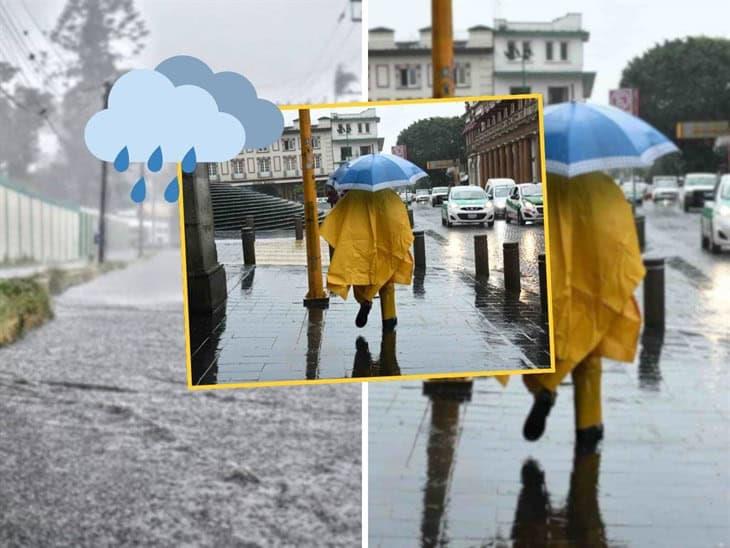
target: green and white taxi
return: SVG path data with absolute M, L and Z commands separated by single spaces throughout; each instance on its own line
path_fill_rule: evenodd
M 701 223 L 701 241 L 703 249 L 708 249 L 713 253 L 719 253 L 723 247 L 730 247 L 730 173 L 722 176 L 719 182 L 714 189 L 714 195 L 712 201 L 705 201 L 702 212 Z
M 473 224 L 493 226 L 495 217 L 493 204 L 487 198 L 486 192 L 480 186 L 455 186 L 450 189 L 448 196 L 441 206 L 442 225 L 450 227 L 456 224 Z
M 509 223 L 513 218 L 518 224 L 523 225 L 529 221 L 535 222 L 543 220 L 543 206 L 542 183 L 526 183 L 519 184 L 512 188 L 507 198 L 505 206 L 505 222 Z

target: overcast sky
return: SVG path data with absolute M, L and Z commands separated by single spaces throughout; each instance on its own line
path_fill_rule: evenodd
M 549 21 L 570 12 L 583 13 L 583 27 L 591 34 L 584 48 L 584 70 L 598 72 L 591 100 L 602 103 L 608 103 L 608 91 L 618 86 L 622 69 L 630 59 L 642 53 L 658 42 L 690 35 L 722 36 L 730 39 L 730 9 L 728 0 L 694 0 L 690 2 L 674 0 L 528 0 L 453 0 L 454 31 L 465 36 L 467 28 L 478 24 L 492 25 L 495 17 L 516 21 Z M 396 30 L 396 40 L 416 39 L 419 27 L 430 26 L 430 0 L 369 0 L 367 27 L 387 26 Z
M 144 52 L 138 59 L 130 59 L 125 65 L 131 68 L 152 68 L 167 57 L 179 54 L 190 54 L 202 59 L 216 71 L 230 70 L 242 73 L 252 81 L 261 96 L 280 102 L 301 102 L 309 98 L 318 102 L 331 101 L 333 97 L 335 66 L 342 63 L 359 77 L 361 73 L 362 24 L 350 21 L 350 0 L 136 0 L 135 4 L 145 20 L 150 32 Z M 52 28 L 66 0 L 25 0 L 32 14 L 45 30 Z M 31 27 L 20 0 L 1 0 L 24 26 Z M 337 21 L 344 10 L 346 14 L 342 21 Z
M 378 126 L 378 136 L 384 138 L 383 152 L 391 154 L 391 146 L 395 145 L 399 133 L 413 123 L 419 120 L 432 117 L 449 117 L 463 114 L 465 110 L 464 102 L 460 100 L 446 102 L 446 104 L 412 104 L 377 106 L 375 111 L 380 118 Z M 312 124 L 316 123 L 317 117 L 329 116 L 334 112 L 341 114 L 359 113 L 367 107 L 353 107 L 355 108 L 315 109 L 311 111 Z M 290 125 L 293 119 L 298 118 L 298 111 L 284 110 L 285 124 Z

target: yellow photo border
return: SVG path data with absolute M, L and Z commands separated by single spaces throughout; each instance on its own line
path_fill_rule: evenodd
M 549 238 L 549 206 L 548 193 L 544 191 L 544 228 L 548 309 L 548 337 L 550 349 L 550 369 L 542 369 L 491 371 L 469 371 L 439 374 L 419 374 L 391 376 L 302 380 L 256 381 L 197 386 L 192 384 L 192 368 L 188 300 L 188 290 L 186 249 L 182 167 L 180 162 L 177 166 L 178 183 L 180 188 L 178 201 L 183 299 L 183 306 L 187 386 L 190 391 L 199 391 L 244 388 L 256 388 L 351 383 L 423 380 L 459 379 L 467 377 L 489 377 L 498 376 L 549 373 L 555 372 L 554 339 Z M 471 96 L 436 99 L 433 98 L 339 103 L 307 104 L 283 105 L 279 107 L 282 111 L 306 109 L 356 108 L 416 104 L 442 104 L 446 103 L 528 99 L 538 101 L 538 127 L 540 151 L 542 184 L 546 186 L 547 182 L 545 159 L 543 100 L 542 94 L 532 93 L 530 94 Z

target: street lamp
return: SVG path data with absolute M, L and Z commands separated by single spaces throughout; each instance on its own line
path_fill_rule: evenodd
M 523 45 L 523 50 L 521 51 L 512 43 L 508 50 L 504 52 L 507 59 L 512 60 L 519 59 L 521 60 L 522 74 L 522 86 L 517 89 L 517 93 L 529 93 L 530 89 L 526 84 L 526 70 L 525 63 L 532 58 L 532 51 L 527 41 Z

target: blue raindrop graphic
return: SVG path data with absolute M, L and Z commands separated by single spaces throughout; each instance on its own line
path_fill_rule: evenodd
M 163 162 L 163 157 L 160 145 L 159 145 L 148 159 L 147 167 L 153 172 L 157 172 L 161 169 Z
M 186 153 L 182 161 L 182 170 L 186 173 L 193 173 L 195 170 L 197 161 L 194 146 Z
M 135 203 L 139 203 L 143 202 L 146 196 L 146 186 L 144 177 L 140 177 L 140 178 L 134 185 L 130 194 L 131 198 Z
M 129 155 L 128 148 L 125 146 L 118 154 L 114 161 L 114 166 L 117 171 L 122 172 L 126 171 L 129 165 Z
M 176 175 L 170 182 L 166 188 L 164 193 L 164 197 L 167 202 L 173 203 L 177 201 L 179 197 L 179 192 L 178 179 Z

